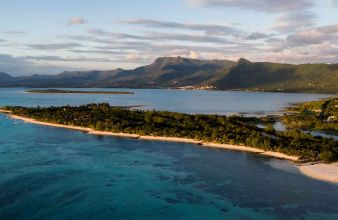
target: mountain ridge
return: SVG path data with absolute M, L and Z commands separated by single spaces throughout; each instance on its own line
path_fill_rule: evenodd
M 33 75 L 29 76 L 13 77 L 9 74 L 0 72 L 0 87 L 13 87 L 17 86 L 34 87 L 115 87 L 138 88 L 200 88 L 205 86 L 219 90 L 248 90 L 263 91 L 286 92 L 306 92 L 329 93 L 338 93 L 338 64 L 293 64 L 262 62 L 252 62 L 246 59 L 242 58 L 236 62 L 227 60 L 206 60 L 192 59 L 180 57 L 159 57 L 153 63 L 130 70 L 118 69 L 101 71 L 97 70 L 89 71 L 65 71 L 56 75 Z

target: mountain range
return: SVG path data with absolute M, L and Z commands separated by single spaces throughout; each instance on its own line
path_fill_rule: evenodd
M 244 90 L 267 91 L 333 93 L 338 93 L 338 64 L 298 64 L 300 65 L 262 62 L 252 62 L 242 58 L 236 62 L 225 60 L 205 60 L 191 59 L 179 57 L 162 57 L 155 60 L 152 64 L 144 66 L 131 70 L 126 70 L 120 69 L 104 71 L 79 71 L 65 72 L 55 75 L 37 75 L 14 77 L 6 73 L 0 72 L 0 87 L 15 87 L 19 86 L 28 87 L 96 87 L 145 88 L 212 88 L 218 90 Z

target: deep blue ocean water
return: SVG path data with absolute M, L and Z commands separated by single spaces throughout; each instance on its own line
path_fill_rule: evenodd
M 131 219 L 252 219 L 256 220 L 273 219 L 338 219 L 338 185 L 314 180 L 300 174 L 291 162 L 262 157 L 253 154 L 209 149 L 189 144 L 172 143 L 93 136 L 81 132 L 29 124 L 0 115 L 0 219 Z M 71 101 L 78 104 L 101 101 L 100 95 L 88 96 L 76 96 L 73 100 L 67 95 L 50 96 L 24 93 L 22 89 L 1 89 L 0 94 L 0 105 L 55 105 L 66 104 Z M 154 97 L 170 96 L 170 101 L 152 100 L 152 108 L 164 108 L 183 99 L 193 95 L 192 100 L 198 100 L 199 93 L 173 91 L 184 95 L 173 97 L 167 94 L 155 94 Z M 112 104 L 121 103 L 125 105 L 143 104 L 147 98 L 140 99 L 138 103 L 133 103 L 133 97 L 125 99 L 121 96 L 107 98 Z M 202 107 L 204 113 L 213 112 L 226 113 L 228 109 L 219 109 L 222 105 L 215 103 L 218 107 L 213 110 L 210 101 L 208 106 Z M 255 111 L 279 111 L 279 107 L 273 107 L 269 110 L 255 107 Z M 190 106 L 176 106 L 180 110 L 190 112 Z M 304 96 L 308 99 L 316 99 L 321 97 Z M 151 93 L 147 90 L 139 93 L 146 92 L 145 98 Z M 245 99 L 243 94 L 234 94 Z M 247 113 L 251 109 L 241 109 Z M 275 100 L 276 103 L 286 102 Z M 292 102 L 298 99 L 293 97 Z

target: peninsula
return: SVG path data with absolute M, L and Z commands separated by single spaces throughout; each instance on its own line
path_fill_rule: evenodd
M 61 125 L 83 127 L 104 132 L 121 133 L 145 136 L 151 136 L 177 138 L 182 138 L 211 143 L 246 146 L 266 151 L 278 152 L 291 156 L 297 156 L 302 161 L 315 161 L 322 160 L 328 162 L 338 161 L 338 154 L 337 150 L 338 142 L 330 139 L 315 137 L 297 130 L 277 131 L 270 128 L 260 128 L 255 125 L 259 119 L 236 116 L 204 115 L 194 115 L 181 113 L 157 111 L 146 111 L 120 107 L 111 106 L 105 103 L 99 104 L 92 104 L 77 106 L 69 106 L 37 108 L 18 107 L 6 107 L 2 110 L 17 116 L 33 119 L 37 121 Z
M 197 115 L 192 115 L 180 113 L 155 111 L 144 111 L 120 107 L 116 107 L 103 103 L 101 104 L 91 104 L 71 107 L 71 106 L 37 108 L 15 107 L 6 107 L 1 109 L 0 112 L 7 114 L 12 118 L 41 125 L 72 129 L 89 133 L 87 134 L 123 137 L 147 140 L 180 142 L 200 145 L 206 147 L 249 152 L 267 156 L 290 160 L 297 162 L 311 162 L 316 161 L 333 162 L 338 161 L 338 142 L 331 139 L 326 139 L 312 136 L 305 133 L 293 131 L 281 132 L 269 129 L 262 129 L 252 124 L 258 120 L 257 118 L 245 118 L 237 116 Z M 309 163 L 298 167 L 305 174 L 315 178 L 333 182 L 338 182 L 337 165 L 327 165 L 332 171 L 328 173 Z

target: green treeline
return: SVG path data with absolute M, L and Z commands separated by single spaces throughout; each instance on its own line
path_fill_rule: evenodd
M 260 120 L 256 118 L 247 118 L 236 116 L 229 117 L 214 115 L 193 115 L 180 113 L 156 111 L 144 111 L 118 107 L 113 107 L 108 104 L 91 104 L 74 107 L 69 106 L 40 108 L 12 107 L 6 107 L 5 109 L 13 112 L 13 114 L 31 118 L 41 121 L 66 125 L 87 127 L 102 131 L 119 132 L 143 135 L 147 135 L 188 138 L 208 142 L 212 142 L 224 144 L 233 144 L 249 146 L 265 150 L 275 151 L 291 155 L 299 156 L 303 160 L 309 161 L 320 160 L 330 162 L 338 160 L 338 142 L 332 139 L 316 138 L 299 130 L 289 130 L 285 132 L 280 132 L 276 131 L 270 126 L 264 129 L 256 127 L 252 124 Z
M 318 101 L 304 103 L 294 107 L 290 107 L 289 109 L 292 113 L 290 114 L 286 114 L 281 117 L 282 122 L 288 126 L 286 127 L 292 128 L 308 130 L 321 131 L 325 131 L 338 132 L 338 98 L 329 99 Z

